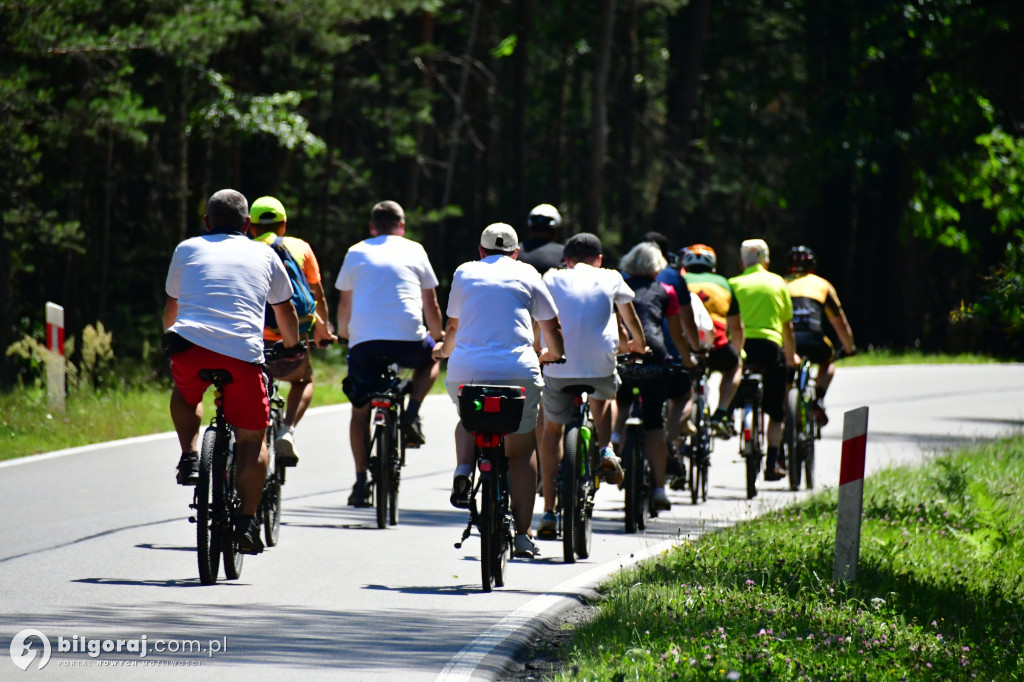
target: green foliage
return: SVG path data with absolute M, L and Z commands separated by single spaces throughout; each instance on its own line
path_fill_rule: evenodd
M 596 619 L 579 629 L 561 679 L 762 679 L 803 680 L 832 679 L 1019 679 L 1024 670 L 1020 649 L 1024 635 L 1024 590 L 1017 571 L 1024 556 L 1024 503 L 1017 491 L 1024 473 L 1024 439 L 1017 438 L 939 459 L 924 468 L 889 470 L 866 480 L 860 566 L 856 583 L 831 583 L 836 496 L 831 490 L 798 505 L 688 543 L 617 577 L 608 587 Z

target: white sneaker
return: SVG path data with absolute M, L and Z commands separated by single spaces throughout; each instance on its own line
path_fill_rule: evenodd
M 607 447 L 602 451 L 599 469 L 599 474 L 605 482 L 616 485 L 622 482 L 624 478 L 624 472 L 619 459 L 612 448 Z
M 671 503 L 664 488 L 655 488 L 652 492 L 652 496 L 651 498 L 655 509 L 665 511 L 671 509 Z
M 513 556 L 516 558 L 532 558 L 540 555 L 541 552 L 537 546 L 527 534 L 516 534 L 514 541 L 514 547 Z
M 293 429 L 289 428 L 283 431 L 274 443 L 276 455 L 276 460 L 278 465 L 286 467 L 293 467 L 297 465 L 299 458 L 294 447 L 294 442 Z

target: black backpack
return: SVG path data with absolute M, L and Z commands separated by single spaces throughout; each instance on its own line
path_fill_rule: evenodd
M 291 299 L 299 319 L 299 335 L 303 336 L 309 333 L 315 323 L 316 302 L 303 269 L 284 244 L 283 237 L 276 237 L 270 245 L 275 251 L 285 267 L 292 285 L 293 294 Z M 280 333 L 274 312 L 269 303 L 266 307 L 265 322 L 265 327 L 276 333 Z

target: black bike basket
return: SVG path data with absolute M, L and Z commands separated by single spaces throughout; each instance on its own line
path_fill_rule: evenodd
M 461 386 L 459 392 L 459 413 L 464 428 L 471 432 L 479 433 L 502 434 L 515 433 L 519 428 L 525 404 L 525 389 L 521 387 L 478 385 L 465 384 Z

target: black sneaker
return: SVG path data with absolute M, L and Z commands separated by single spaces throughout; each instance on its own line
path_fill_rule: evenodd
M 464 509 L 468 509 L 470 506 L 472 487 L 472 483 L 469 477 L 465 476 L 454 476 L 452 491 L 450 498 L 450 502 L 455 508 Z
M 728 440 L 735 434 L 734 425 L 732 419 L 726 415 L 722 417 L 712 417 L 711 422 L 711 426 L 715 436 L 723 440 Z
M 348 505 L 355 507 L 367 507 L 372 506 L 371 501 L 371 491 L 369 483 L 361 483 L 357 481 L 354 485 L 348 499 Z
M 258 554 L 262 552 L 264 547 L 261 537 L 261 525 L 255 516 L 241 516 L 236 522 L 234 534 L 238 545 L 238 551 L 244 554 Z
M 183 452 L 177 466 L 177 470 L 176 479 L 178 484 L 184 486 L 193 486 L 197 484 L 199 473 L 199 456 L 197 452 Z
M 423 433 L 421 420 L 418 416 L 414 419 L 406 419 L 403 413 L 403 418 L 400 424 L 405 440 L 406 447 L 410 449 L 415 449 L 420 447 L 425 444 L 425 437 Z

